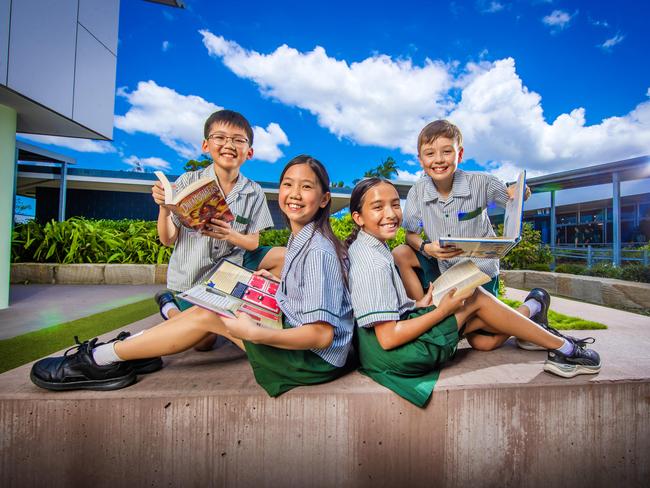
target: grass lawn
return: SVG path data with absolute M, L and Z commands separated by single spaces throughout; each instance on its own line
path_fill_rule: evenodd
M 75 335 L 82 341 L 125 326 L 158 312 L 158 308 L 155 302 L 149 298 L 141 301 L 89 316 L 43 329 L 0 341 L 0 373 L 1 373 L 73 345 Z
M 560 330 L 580 330 L 607 329 L 606 325 L 596 322 L 586 320 L 576 317 L 567 316 L 549 309 L 548 317 L 550 326 Z M 522 302 L 505 298 L 501 298 L 502 301 L 513 308 L 517 308 Z

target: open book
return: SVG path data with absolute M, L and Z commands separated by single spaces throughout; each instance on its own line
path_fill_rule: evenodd
M 503 236 L 487 237 L 444 237 L 439 238 L 439 243 L 441 247 L 449 246 L 464 251 L 460 256 L 465 257 L 488 258 L 495 258 L 499 259 L 503 257 L 520 241 L 522 228 L 524 198 L 526 185 L 526 171 L 521 171 L 515 184 L 514 197 L 507 202 L 505 211 Z
M 258 275 L 254 275 L 253 272 L 226 259 L 222 259 L 214 269 L 212 274 L 206 282 L 196 286 L 178 295 L 182 299 L 226 317 L 234 318 L 237 311 L 246 313 L 259 325 L 267 328 L 282 329 L 282 314 L 275 298 L 279 283 L 273 280 Z
M 470 295 L 477 287 L 489 282 L 491 279 L 488 275 L 484 273 L 470 260 L 464 260 L 452 266 L 433 282 L 433 304 L 437 307 L 442 299 L 452 288 L 456 288 L 455 295 Z
M 161 182 L 165 191 L 165 207 L 172 211 L 186 227 L 201 231 L 212 218 L 222 219 L 227 222 L 232 222 L 234 217 L 227 204 L 223 193 L 216 179 L 208 177 L 202 178 L 188 185 L 180 191 L 176 192 L 165 175 L 159 171 L 153 172 Z

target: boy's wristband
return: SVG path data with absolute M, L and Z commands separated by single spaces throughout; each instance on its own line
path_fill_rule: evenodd
M 423 240 L 419 248 L 419 252 L 423 254 L 426 254 L 424 249 L 427 244 L 431 243 L 431 241 L 424 239 L 426 240 Z

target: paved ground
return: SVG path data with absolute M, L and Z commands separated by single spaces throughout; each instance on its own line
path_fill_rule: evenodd
M 161 285 L 10 285 L 10 307 L 0 311 L 0 339 L 4 339 L 108 310 L 151 297 L 164 286 Z

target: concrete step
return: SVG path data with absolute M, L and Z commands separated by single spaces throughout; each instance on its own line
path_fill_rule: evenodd
M 0 483 L 3 487 L 48 486 L 164 486 L 523 486 L 646 486 L 650 475 L 650 329 L 623 324 L 593 333 L 605 366 L 599 375 L 565 380 L 541 371 L 545 353 L 518 350 L 511 341 L 494 353 L 471 351 L 463 344 L 455 360 L 445 368 L 429 405 L 421 410 L 356 372 L 329 384 L 298 388 L 273 400 L 256 384 L 246 359 L 220 363 L 216 352 L 201 353 L 192 351 L 167 358 L 164 370 L 141 378 L 133 387 L 111 392 L 47 392 L 28 382 L 29 364 L 0 376 L 0 408 L 1 442 Z M 133 325 L 132 332 L 151 325 L 155 317 Z

